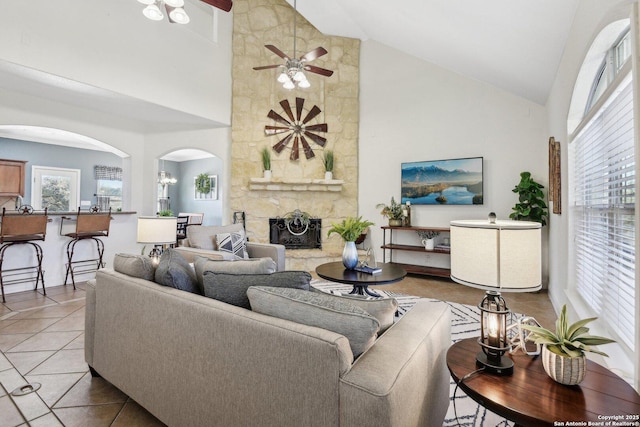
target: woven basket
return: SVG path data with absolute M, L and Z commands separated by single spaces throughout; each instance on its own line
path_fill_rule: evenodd
M 546 344 L 542 349 L 542 362 L 546 373 L 553 379 L 561 384 L 570 385 L 574 385 L 578 384 L 584 379 L 586 372 L 586 356 L 576 357 L 561 356 L 548 350 Z

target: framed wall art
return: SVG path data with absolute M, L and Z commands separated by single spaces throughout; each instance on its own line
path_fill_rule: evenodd
M 555 214 L 561 214 L 562 209 L 561 198 L 561 151 L 560 142 L 556 141 L 554 137 L 549 137 L 549 187 L 548 198 L 550 202 L 553 201 L 553 207 L 552 212 Z
M 218 196 L 217 188 L 218 186 L 218 176 L 216 175 L 201 174 L 194 178 L 194 200 L 198 200 L 202 201 L 209 200 L 217 200 Z

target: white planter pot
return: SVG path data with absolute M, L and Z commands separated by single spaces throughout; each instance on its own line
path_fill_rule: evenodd
M 422 242 L 425 247 L 426 250 L 433 250 L 435 246 L 435 239 L 423 239 Z
M 324 179 L 328 181 L 331 180 L 333 180 L 333 175 L 332 171 L 326 171 L 325 173 L 325 177 Z
M 263 175 L 264 179 L 272 180 L 272 171 L 270 170 L 264 170 Z
M 562 356 L 552 352 L 544 345 L 541 354 L 543 366 L 547 374 L 553 379 L 561 384 L 570 385 L 574 385 L 578 384 L 584 379 L 586 372 L 586 356 L 574 357 Z

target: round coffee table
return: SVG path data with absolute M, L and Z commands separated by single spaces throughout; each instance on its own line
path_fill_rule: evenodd
M 407 272 L 396 264 L 392 263 L 378 263 L 377 267 L 382 269 L 381 273 L 372 274 L 364 273 L 353 270 L 347 270 L 344 266 L 341 261 L 337 262 L 333 262 L 320 265 L 316 268 L 316 274 L 320 277 L 327 280 L 335 282 L 353 285 L 353 288 L 350 294 L 364 295 L 365 294 L 376 297 L 380 297 L 380 295 L 368 289 L 368 285 L 381 285 L 390 284 L 401 280 L 406 276 Z
M 557 383 L 545 373 L 541 359 L 528 356 L 519 351 L 511 355 L 502 356 L 512 358 L 515 364 L 513 375 L 507 376 L 498 376 L 486 373 L 478 373 L 460 382 L 461 378 L 476 369 L 476 354 L 481 350 L 476 337 L 459 341 L 449 348 L 446 359 L 449 370 L 453 379 L 468 396 L 481 405 L 495 413 L 515 422 L 517 426 L 613 425 L 606 424 L 606 420 L 614 420 L 622 425 L 636 425 L 640 411 L 640 395 L 622 378 L 600 365 L 590 360 L 587 361 L 587 372 L 584 381 L 576 386 L 568 386 Z

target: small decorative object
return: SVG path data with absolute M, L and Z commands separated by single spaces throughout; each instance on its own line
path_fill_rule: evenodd
M 525 171 L 520 174 L 521 180 L 512 191 L 519 194 L 519 202 L 512 208 L 513 212 L 509 215 L 510 219 L 539 222 L 544 226 L 547 222 L 548 213 L 547 206 L 544 200 L 544 194 L 542 190 L 544 186 L 538 183 L 531 177 L 531 173 Z
M 196 177 L 195 181 L 195 185 L 196 191 L 200 193 L 205 194 L 209 193 L 211 190 L 211 184 L 208 173 L 201 173 Z
M 411 204 L 410 200 L 405 202 L 404 215 L 404 220 L 403 225 L 407 227 L 411 227 Z
M 270 180 L 272 176 L 271 165 L 271 154 L 270 150 L 266 147 L 263 147 L 263 148 L 260 153 L 261 153 L 261 157 L 263 168 L 263 175 L 265 179 L 269 179 Z
M 194 200 L 217 200 L 217 175 L 210 175 L 206 173 L 202 173 L 194 178 Z
M 553 201 L 553 214 L 561 214 L 562 210 L 561 199 L 561 151 L 560 142 L 556 141 L 554 137 L 549 137 L 549 190 L 548 197 L 549 201 Z
M 331 234 L 335 233 L 339 234 L 345 242 L 345 245 L 342 256 L 343 265 L 350 270 L 356 267 L 358 263 L 358 253 L 355 244 L 356 239 L 369 227 L 375 223 L 362 219 L 361 215 L 360 217 L 348 217 L 339 223 L 331 223 L 331 227 L 327 234 L 328 238 Z
M 297 209 L 292 212 L 287 213 L 284 218 L 285 225 L 290 234 L 296 236 L 304 235 L 307 231 L 309 227 L 310 223 L 311 216 L 309 213 L 300 211 L 301 210 Z
M 510 345 L 507 336 L 507 318 L 511 312 L 507 307 L 505 302 L 500 293 L 496 291 L 491 290 L 486 292 L 485 296 L 478 307 L 481 311 L 481 326 L 480 331 L 481 335 L 477 340 L 483 350 L 476 355 L 476 363 L 478 367 L 482 367 L 487 372 L 499 375 L 512 375 L 514 363 L 510 358 L 503 358 L 502 356 L 505 352 L 510 350 Z
M 325 170 L 325 180 L 331 180 L 333 179 L 333 175 L 334 163 L 335 158 L 333 150 L 325 150 L 323 156 L 323 163 Z
M 496 220 L 496 214 L 494 212 L 490 212 L 488 216 L 489 223 L 491 224 L 495 224 Z
M 382 208 L 381 214 L 389 219 L 389 226 L 402 226 L 403 222 L 404 215 L 403 210 L 403 205 L 396 202 L 394 197 L 392 197 L 390 205 L 386 205 L 382 203 L 377 205 L 376 208 Z
M 426 250 L 433 250 L 435 246 L 435 237 L 437 237 L 440 233 L 437 231 L 432 230 L 428 230 L 424 231 L 420 230 L 421 231 L 416 231 L 419 236 L 420 236 L 422 244 L 424 245 Z
M 510 353 L 514 353 L 521 349 L 525 354 L 533 356 L 541 354 L 541 344 L 535 344 L 535 350 L 531 350 L 527 347 L 526 342 L 530 332 L 526 329 L 522 328 L 523 325 L 528 325 L 540 327 L 541 326 L 536 319 L 530 316 L 521 316 L 517 321 L 508 327 L 508 331 L 516 330 L 512 332 L 511 345 Z
M 598 318 L 589 318 L 578 321 L 570 325 L 568 324 L 566 304 L 564 305 L 557 321 L 555 333 L 545 328 L 529 325 L 522 325 L 521 328 L 529 331 L 530 333 L 527 339 L 543 346 L 542 351 L 543 367 L 550 377 L 561 384 L 570 385 L 578 384 L 583 380 L 586 373 L 586 359 L 585 352 L 591 352 L 608 357 L 607 354 L 593 348 L 592 346 L 616 342 L 614 340 L 599 336 L 588 335 L 589 328 L 584 325 Z

